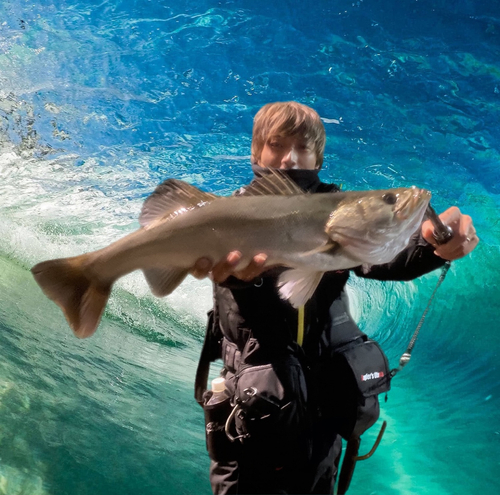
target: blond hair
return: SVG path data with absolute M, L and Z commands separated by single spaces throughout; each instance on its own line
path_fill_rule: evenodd
M 294 101 L 280 102 L 266 104 L 256 114 L 254 119 L 251 152 L 252 163 L 258 163 L 264 146 L 270 137 L 275 136 L 280 136 L 285 137 L 299 135 L 304 138 L 307 142 L 313 146 L 316 156 L 316 167 L 321 168 L 323 161 L 324 150 L 326 141 L 326 136 L 324 126 L 317 112 L 311 108 L 307 106 Z

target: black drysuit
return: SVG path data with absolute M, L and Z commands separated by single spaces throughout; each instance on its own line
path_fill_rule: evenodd
M 237 450 L 222 461 L 211 461 L 210 480 L 214 494 L 245 493 L 301 493 L 332 494 L 341 450 L 341 441 L 335 423 L 325 411 L 338 407 L 330 393 L 331 381 L 342 379 L 329 373 L 323 373 L 334 348 L 363 335 L 350 316 L 344 288 L 349 277 L 349 270 L 325 273 L 313 296 L 304 307 L 304 343 L 298 352 L 296 343 L 298 319 L 297 310 L 279 297 L 276 287 L 276 270 L 271 270 L 257 280 L 248 283 L 232 278 L 222 285 L 214 285 L 214 323 L 210 330 L 222 347 L 220 351 L 225 365 L 223 372 L 231 392 L 231 384 L 243 356 L 248 364 L 257 366 L 277 360 L 286 353 L 284 349 L 293 349 L 303 367 L 308 369 L 307 389 L 299 394 L 308 411 L 308 420 L 304 419 L 299 410 L 292 411 L 283 421 L 288 421 L 288 427 L 275 437 L 276 430 L 280 430 L 279 421 L 260 437 L 254 434 L 253 442 L 238 444 Z M 434 249 L 417 232 L 411 240 L 409 246 L 390 263 L 374 266 L 366 273 L 359 267 L 352 270 L 359 276 L 381 280 L 411 280 L 443 265 L 444 261 L 433 253 Z M 308 192 L 338 192 L 337 186 L 320 182 L 315 171 L 293 171 L 292 178 Z M 289 374 L 294 376 L 294 360 L 291 367 L 273 366 L 281 381 L 288 383 Z M 295 381 L 302 383 L 300 375 Z M 290 388 L 295 386 L 290 378 Z M 308 423 L 303 429 L 302 422 Z M 289 363 L 288 356 L 283 359 Z

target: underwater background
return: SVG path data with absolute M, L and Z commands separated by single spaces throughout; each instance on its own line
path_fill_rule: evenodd
M 1 0 L 0 5 L 0 495 L 209 494 L 202 411 L 193 399 L 194 375 L 204 333 L 205 315 L 211 304 L 211 283 L 190 278 L 171 296 L 160 300 L 151 295 L 140 272 L 117 282 L 100 327 L 92 338 L 81 341 L 73 336 L 60 310 L 42 294 L 28 270 L 39 261 L 98 249 L 136 229 L 142 203 L 160 181 L 172 176 L 224 196 L 251 179 L 249 162 L 252 119 L 259 107 L 271 101 L 296 100 L 314 107 L 324 120 L 328 137 L 322 179 L 343 184 L 345 190 L 416 185 L 430 189 L 438 212 L 454 204 L 473 217 L 481 241 L 474 253 L 454 263 L 436 295 L 408 365 L 393 382 L 378 424 L 363 437 L 361 455 L 371 447 L 383 418 L 389 426 L 375 455 L 357 466 L 349 494 L 405 495 L 500 494 L 499 280 L 500 276 L 500 3 L 496 0 L 310 0 L 306 1 L 104 0 Z M 352 277 L 349 286 L 352 310 L 362 329 L 381 343 L 394 367 L 407 346 L 439 277 L 439 270 L 410 283 L 381 283 Z

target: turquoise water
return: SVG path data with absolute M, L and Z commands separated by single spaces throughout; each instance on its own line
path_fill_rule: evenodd
M 140 274 L 132 274 L 117 283 L 98 333 L 84 342 L 74 338 L 59 310 L 41 294 L 28 269 L 42 259 L 77 254 L 103 246 L 138 227 L 137 217 L 143 200 L 165 177 L 176 177 L 223 195 L 248 181 L 251 123 L 257 108 L 270 101 L 294 99 L 313 106 L 324 119 L 328 140 L 322 178 L 343 183 L 350 190 L 415 184 L 431 189 L 436 210 L 455 204 L 473 217 L 482 242 L 473 254 L 453 264 L 424 324 L 410 364 L 396 379 L 381 412 L 389 427 L 375 457 L 358 465 L 350 493 L 376 495 L 499 493 L 500 454 L 499 315 L 500 49 L 500 7 L 496 1 L 438 0 L 277 2 L 104 0 L 31 2 L 20 0 L 3 0 L 0 9 L 0 494 L 209 494 L 202 413 L 192 397 L 195 368 L 202 341 L 205 312 L 210 306 L 210 284 L 189 278 L 169 299 L 154 299 Z M 439 275 L 435 272 L 413 282 L 384 284 L 353 278 L 349 286 L 353 310 L 362 328 L 380 341 L 395 366 L 417 324 Z M 361 446 L 368 451 L 376 433 L 368 432 Z

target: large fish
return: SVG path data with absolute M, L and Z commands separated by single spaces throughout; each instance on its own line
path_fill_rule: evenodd
M 43 261 L 32 268 L 32 273 L 45 294 L 61 307 L 68 322 L 77 337 L 89 337 L 96 331 L 115 280 L 137 269 L 142 269 L 152 291 L 157 296 L 167 296 L 180 284 L 200 257 L 208 257 L 215 261 L 222 260 L 230 251 L 239 250 L 242 254 L 241 267 L 246 266 L 255 254 L 264 253 L 268 255 L 266 265 L 282 265 L 292 269 L 284 271 L 278 280 L 280 295 L 298 308 L 311 297 L 324 272 L 391 261 L 408 243 L 409 239 L 419 226 L 430 198 L 430 192 L 415 187 L 376 191 L 308 194 L 304 192 L 284 174 L 275 171 L 253 182 L 238 196 L 220 197 L 204 192 L 182 181 L 170 179 L 161 184 L 145 202 L 139 219 L 141 228 L 102 249 L 75 257 Z

